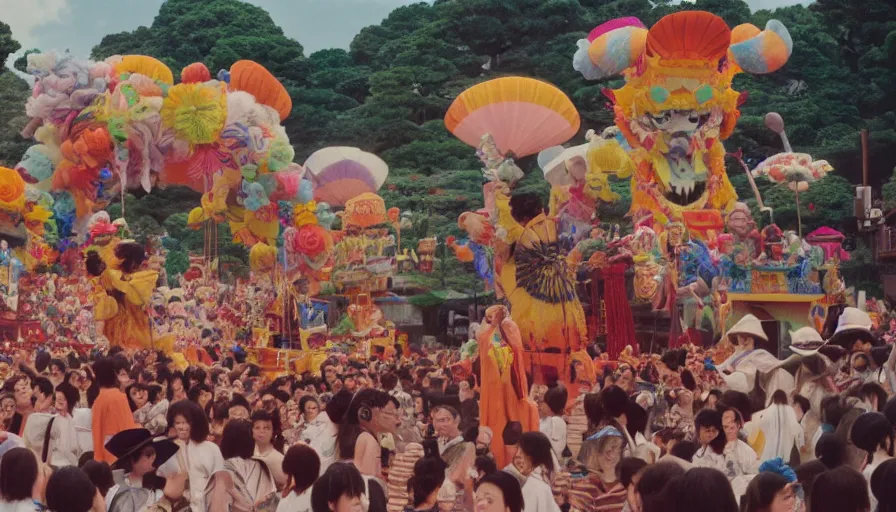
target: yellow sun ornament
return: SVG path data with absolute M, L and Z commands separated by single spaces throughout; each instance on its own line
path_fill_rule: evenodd
M 194 83 L 192 84 L 180 84 L 170 88 L 162 106 L 161 113 L 163 124 L 173 130 L 178 138 L 187 141 L 192 145 L 207 144 L 216 141 L 225 125 L 227 116 L 227 102 L 223 84 L 205 83 Z

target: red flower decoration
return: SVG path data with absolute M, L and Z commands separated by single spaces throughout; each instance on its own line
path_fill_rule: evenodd
M 328 231 L 324 228 L 317 224 L 308 224 L 300 227 L 294 240 L 295 248 L 295 252 L 311 257 L 315 257 L 332 249 L 333 243 Z

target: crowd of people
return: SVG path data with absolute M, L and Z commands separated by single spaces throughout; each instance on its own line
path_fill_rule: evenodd
M 0 404 L 0 511 L 254 511 L 379 512 L 383 511 L 576 512 L 863 512 L 896 510 L 896 400 L 893 396 L 894 359 L 885 341 L 875 339 L 865 313 L 847 308 L 833 339 L 805 344 L 795 335 L 794 355 L 777 366 L 746 371 L 741 362 L 753 360 L 758 349 L 748 344 L 761 334 L 745 322 L 730 328 L 727 341 L 711 349 L 689 346 L 656 354 L 573 362 L 568 382 L 532 375 L 527 397 L 538 412 L 537 429 L 527 429 L 513 416 L 499 433 L 480 422 L 480 369 L 463 372 L 460 351 L 418 349 L 394 359 L 333 353 L 314 371 L 271 378 L 247 361 L 244 349 L 207 344 L 198 364 L 172 359 L 163 351 L 111 349 L 20 352 L 2 365 Z M 731 376 L 746 372 L 753 382 L 743 389 Z M 782 369 L 796 376 L 790 386 L 782 386 Z

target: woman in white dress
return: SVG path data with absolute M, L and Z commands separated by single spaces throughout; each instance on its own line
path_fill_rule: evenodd
M 724 450 L 727 443 L 722 424 L 722 415 L 719 411 L 711 409 L 703 409 L 696 416 L 694 421 L 697 435 L 698 449 L 692 460 L 693 467 L 708 467 L 726 474 L 726 464 L 724 456 Z
M 524 512 L 559 512 L 559 508 L 554 499 L 550 483 L 555 468 L 551 442 L 542 432 L 527 432 L 522 435 L 519 442 L 519 447 L 513 459 L 513 466 L 520 475 L 525 478 L 522 488 L 524 503 Z
M 255 444 L 253 439 L 252 422 L 245 420 L 232 420 L 224 429 L 221 445 L 221 453 L 224 458 L 224 470 L 214 474 L 205 490 L 205 500 L 210 511 L 239 511 L 272 510 L 278 506 L 279 498 L 276 492 L 276 485 L 270 470 L 264 462 L 254 459 Z
M 562 460 L 567 443 L 567 433 L 568 429 L 567 424 L 563 417 L 565 407 L 568 400 L 568 392 L 562 384 L 559 384 L 553 388 L 548 389 L 544 395 L 543 399 L 539 401 L 539 414 L 541 418 L 539 424 L 539 431 L 546 435 L 550 441 L 554 454 L 557 460 Z
M 191 510 L 202 511 L 207 510 L 204 492 L 211 477 L 216 473 L 224 469 L 224 459 L 218 446 L 206 440 L 209 433 L 209 424 L 205 414 L 198 404 L 188 400 L 182 400 L 171 405 L 168 412 L 168 423 L 174 427 L 177 442 L 180 448 L 176 456 L 170 459 L 158 469 L 157 474 L 165 479 L 178 474 L 187 474 L 187 479 L 185 495 L 189 497 Z
M 331 420 L 327 412 L 322 412 L 318 399 L 310 395 L 304 395 L 299 402 L 299 410 L 303 417 L 304 425 L 299 438 L 314 449 L 320 458 L 322 474 L 335 460 L 337 427 Z
M 320 473 L 321 465 L 320 459 L 316 451 L 304 443 L 300 443 L 291 447 L 287 452 L 283 460 L 283 469 L 287 476 L 287 484 L 284 490 L 285 494 L 278 505 L 277 512 L 311 512 L 311 490 Z

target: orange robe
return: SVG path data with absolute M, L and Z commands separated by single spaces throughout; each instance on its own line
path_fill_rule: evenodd
M 134 420 L 127 398 L 123 392 L 115 388 L 101 388 L 92 408 L 92 434 L 94 446 L 94 460 L 111 464 L 117 459 L 105 450 L 104 445 L 114 435 L 122 431 L 139 427 Z
M 508 422 L 517 421 L 521 423 L 523 432 L 537 431 L 539 427 L 537 406 L 528 396 L 528 384 L 524 364 L 524 354 L 519 329 L 511 319 L 504 319 L 500 330 L 488 323 L 484 324 L 477 336 L 481 372 L 480 393 L 480 424 L 491 428 L 494 434 L 491 443 L 491 449 L 499 468 L 503 468 L 512 461 L 507 460 L 502 434 Z M 509 348 L 501 359 L 493 341 L 496 337 L 503 342 L 500 346 Z M 498 362 L 502 359 L 507 362 L 503 365 Z

